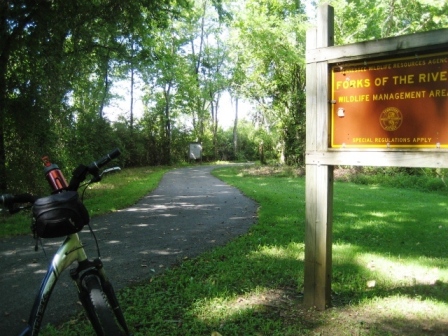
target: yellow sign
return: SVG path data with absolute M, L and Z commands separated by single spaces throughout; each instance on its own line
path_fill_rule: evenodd
M 448 148 L 448 51 L 435 54 L 415 55 L 404 58 L 373 61 L 366 61 L 355 63 L 345 63 L 334 65 L 331 70 L 332 81 L 331 136 L 331 148 Z

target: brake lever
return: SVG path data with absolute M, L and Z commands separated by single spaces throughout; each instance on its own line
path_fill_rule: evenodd
M 102 178 L 105 174 L 117 171 L 121 171 L 121 168 L 117 166 L 115 167 L 113 167 L 105 169 L 99 174 L 92 177 L 88 184 L 99 182 L 103 179 Z
M 121 168 L 117 166 L 115 167 L 108 168 L 104 170 L 103 170 L 101 174 L 100 173 L 101 178 L 104 174 L 110 173 L 116 171 L 121 171 Z

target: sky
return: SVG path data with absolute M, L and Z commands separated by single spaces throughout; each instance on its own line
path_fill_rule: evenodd
M 104 110 L 105 117 L 112 121 L 117 121 L 120 116 L 129 117 L 130 105 L 130 96 L 129 89 L 125 87 L 129 85 L 128 81 L 124 81 L 115 84 L 112 88 L 111 93 L 122 97 L 122 99 L 113 99 L 109 105 Z M 218 124 L 224 129 L 232 128 L 234 123 L 235 111 L 235 103 L 231 101 L 231 98 L 228 92 L 225 92 L 220 100 L 218 108 Z M 144 107 L 141 98 L 142 92 L 138 90 L 134 90 L 134 119 L 140 119 L 143 115 Z M 240 100 L 238 104 L 238 120 L 248 119 L 253 107 L 249 102 Z
M 222 97 L 218 107 L 218 124 L 224 129 L 230 128 L 234 126 L 235 112 L 235 101 L 232 101 L 230 96 L 228 92 L 225 92 Z M 251 111 L 254 109 L 254 106 L 248 102 L 243 100 L 239 100 L 238 105 L 238 120 L 249 119 Z

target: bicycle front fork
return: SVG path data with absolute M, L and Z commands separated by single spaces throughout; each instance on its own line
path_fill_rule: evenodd
M 82 304 L 86 311 L 90 321 L 93 323 L 94 319 L 91 315 L 96 313 L 93 311 L 89 302 L 89 294 L 83 284 L 83 279 L 87 276 L 96 275 L 100 281 L 101 286 L 113 311 L 118 322 L 127 335 L 130 335 L 125 318 L 120 306 L 113 287 L 107 277 L 103 268 L 103 265 L 100 259 L 97 258 L 92 261 L 86 260 L 79 263 L 78 267 L 70 271 L 70 276 L 74 281 L 78 289 L 78 296 Z

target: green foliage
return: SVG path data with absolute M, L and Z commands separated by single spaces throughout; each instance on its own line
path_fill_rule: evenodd
M 263 148 L 264 157 L 266 161 L 274 160 L 277 161 L 280 154 L 277 145 L 277 138 L 273 137 L 273 135 L 263 129 L 256 127 L 251 123 L 246 121 L 239 122 L 238 133 L 238 147 L 237 156 L 235 156 L 233 141 L 233 130 L 223 130 L 221 129 L 218 131 L 217 146 L 218 159 L 223 160 L 250 161 L 256 161 L 260 160 L 261 148 Z
M 447 322 L 447 290 L 448 274 L 444 240 L 448 229 L 446 217 L 446 196 L 396 188 L 362 186 L 350 183 L 335 183 L 334 200 L 332 299 L 334 306 L 323 313 L 304 308 L 301 292 L 304 266 L 305 179 L 281 173 L 273 175 L 262 169 L 228 167 L 214 173 L 225 181 L 236 186 L 259 203 L 258 221 L 249 232 L 226 245 L 193 259 L 185 258 L 175 267 L 119 293 L 119 299 L 133 333 L 137 335 L 209 335 L 215 332 L 225 335 L 328 335 L 388 335 L 392 329 L 411 335 L 423 335 L 427 329 L 442 334 Z M 58 327 L 48 327 L 42 335 L 91 334 L 91 327 L 86 323 L 80 323 L 78 318 Z
M 287 0 L 281 1 L 276 0 L 266 1 L 251 0 L 242 4 L 236 16 L 233 30 L 234 36 L 233 44 L 238 51 L 234 56 L 238 72 L 235 73 L 237 93 L 257 103 L 257 122 L 270 134 L 275 134 L 279 139 L 277 145 L 282 147 L 285 161 L 289 164 L 299 164 L 303 163 L 305 112 L 305 94 L 304 59 L 306 20 L 303 6 L 300 2 Z
M 391 187 L 396 187 L 406 189 L 414 189 L 426 192 L 435 192 L 444 194 L 448 194 L 448 188 L 445 179 L 446 170 L 440 170 L 425 168 L 426 169 L 406 168 L 382 168 L 364 167 L 359 169 L 355 173 L 351 173 L 345 176 L 344 180 L 359 184 L 368 185 L 377 185 Z
M 296 166 L 303 165 L 305 145 L 305 33 L 309 23 L 305 11 L 305 2 L 288 0 L 205 1 L 171 0 L 156 1 L 142 0 L 126 2 L 114 0 L 88 1 L 30 1 L 0 2 L 0 124 L 0 192 L 32 191 L 39 194 L 46 187 L 40 176 L 40 157 L 47 154 L 65 170 L 70 171 L 80 162 L 89 162 L 115 147 L 122 149 L 121 166 L 133 166 L 174 164 L 185 160 L 189 141 L 198 141 L 204 143 L 204 153 L 207 160 L 223 159 L 277 161 Z M 447 1 L 397 0 L 388 1 L 332 0 L 331 4 L 336 8 L 336 43 L 346 43 L 447 27 Z M 234 134 L 219 127 L 218 107 L 224 90 L 254 103 L 253 126 L 240 122 Z M 136 120 L 132 103 L 121 119 L 111 122 L 104 118 L 105 109 L 122 93 L 113 93 L 112 85 L 122 81 L 133 90 L 143 90 L 144 116 Z M 263 142 L 263 157 L 259 149 Z M 130 94 L 133 104 L 136 98 Z
M 150 1 L 142 0 L 123 3 L 116 0 L 92 1 L 44 1 L 30 2 L 24 1 L 0 2 L 0 113 L 0 190 L 14 191 L 18 189 L 39 192 L 40 184 L 33 172 L 42 154 L 50 154 L 61 166 L 70 167 L 80 158 L 96 157 L 100 153 L 110 149 L 111 144 L 116 145 L 108 125 L 102 120 L 104 107 L 109 102 L 111 81 L 114 75 L 122 76 L 119 71 L 123 64 L 128 64 L 129 56 L 140 57 L 149 51 L 139 46 L 140 40 L 132 39 L 138 32 L 147 34 L 153 27 L 165 26 L 170 17 L 178 15 L 180 5 L 189 8 L 189 1 Z
M 428 31 L 448 27 L 448 20 L 445 14 L 448 9 L 448 5 L 447 1 L 443 0 L 430 1 L 426 0 L 359 0 L 334 0 L 330 1 L 319 1 L 322 3 L 328 3 L 335 8 L 335 36 L 337 44 L 344 44 L 362 41 L 402 35 L 417 32 Z

